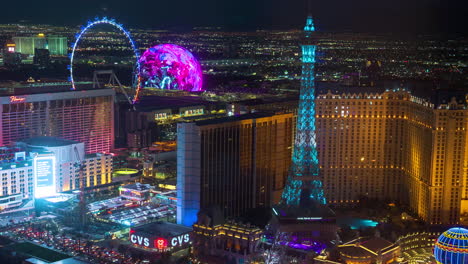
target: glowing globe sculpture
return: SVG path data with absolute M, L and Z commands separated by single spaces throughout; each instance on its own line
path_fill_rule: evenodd
M 434 256 L 438 264 L 464 264 L 468 263 L 468 230 L 463 228 L 451 228 L 438 237 L 434 250 Z
M 140 75 L 142 87 L 152 87 L 161 89 L 176 90 L 182 90 L 195 92 L 198 91 L 203 91 L 202 84 L 202 71 L 200 65 L 191 52 L 184 48 L 173 44 L 162 44 L 150 48 L 145 51 L 139 59 L 140 71 Z

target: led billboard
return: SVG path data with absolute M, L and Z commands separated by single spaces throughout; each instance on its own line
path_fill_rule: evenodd
M 56 182 L 55 165 L 56 161 L 55 156 L 48 155 L 46 156 L 37 155 L 34 159 L 34 194 L 35 198 L 40 198 L 52 196 L 56 195 Z

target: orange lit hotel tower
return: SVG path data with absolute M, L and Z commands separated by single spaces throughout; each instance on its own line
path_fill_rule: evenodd
M 358 203 L 361 197 L 375 198 L 408 204 L 417 215 L 430 224 L 468 224 L 468 97 L 448 100 L 441 104 L 434 104 L 400 88 L 378 91 L 380 87 L 374 87 L 371 93 L 359 93 L 360 88 L 354 93 L 348 91 L 322 93 L 315 98 L 314 68 L 316 43 L 313 35 L 314 27 L 310 15 L 304 28 L 305 39 L 302 45 L 302 73 L 301 88 L 297 122 L 297 131 L 291 168 L 288 180 L 282 195 L 283 205 L 275 209 L 291 207 L 314 208 L 313 204 L 323 204 L 346 205 Z
M 415 96 L 403 89 L 398 89 L 369 93 L 349 93 L 349 87 L 347 93 L 330 92 L 318 95 L 316 108 L 318 148 L 321 172 L 323 178 L 324 190 L 329 204 L 345 205 L 358 203 L 360 198 L 364 196 L 409 204 L 411 209 L 430 224 L 449 224 L 468 223 L 468 112 L 466 99 L 453 99 L 448 103 L 437 105 Z

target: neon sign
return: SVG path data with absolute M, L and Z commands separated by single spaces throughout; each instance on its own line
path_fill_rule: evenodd
M 129 233 L 129 239 L 132 244 L 136 246 L 140 246 L 148 248 L 152 248 L 156 249 L 160 252 L 172 251 L 175 248 L 181 248 L 191 243 L 190 233 L 183 234 L 172 237 L 154 236 L 146 234 L 141 234 L 137 231 L 131 229 Z
M 166 239 L 162 238 L 159 238 L 154 241 L 154 247 L 160 250 L 165 250 L 167 248 L 167 244 L 168 244 Z
M 149 239 L 145 237 L 133 234 L 131 234 L 130 237 L 131 242 L 138 245 L 147 247 L 151 244 L 149 244 Z
M 321 217 L 298 217 L 297 220 L 320 220 L 323 218 Z
M 171 239 L 171 245 L 172 247 L 181 246 L 190 241 L 190 237 L 189 234 L 184 234 L 186 235 L 180 235 Z
M 10 96 L 10 103 L 17 103 L 24 102 L 26 101 L 26 97 L 12 96 Z

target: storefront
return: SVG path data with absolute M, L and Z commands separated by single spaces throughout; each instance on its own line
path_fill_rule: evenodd
M 192 228 L 167 222 L 156 222 L 132 228 L 131 229 L 129 235 L 129 241 L 135 246 L 154 250 L 160 252 L 174 252 L 191 247 L 192 241 Z

